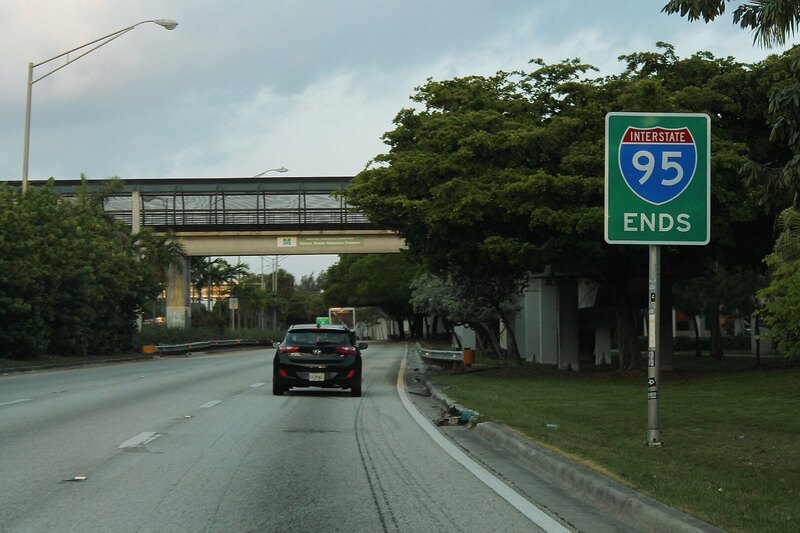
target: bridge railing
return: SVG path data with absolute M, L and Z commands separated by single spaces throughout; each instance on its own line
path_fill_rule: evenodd
M 139 202 L 137 206 L 141 225 L 163 230 L 183 231 L 270 230 L 380 229 L 363 214 L 346 203 L 346 199 L 337 193 L 351 182 L 352 177 L 311 177 L 284 178 L 148 178 L 123 180 L 121 189 L 105 198 L 104 209 L 113 217 L 129 225 L 133 222 L 134 201 Z M 60 180 L 55 182 L 32 182 L 36 186 L 48 185 L 67 198 L 74 197 L 78 189 L 85 186 L 92 190 L 106 188 L 109 180 Z
M 142 225 L 160 228 L 187 229 L 202 227 L 214 227 L 221 230 L 225 227 L 249 228 L 324 227 L 335 227 L 348 226 L 361 228 L 374 226 L 363 213 L 342 209 L 318 208 L 301 209 L 236 209 L 214 210 L 190 209 L 146 210 L 142 212 Z M 132 215 L 130 210 L 106 210 L 116 219 L 131 225 Z

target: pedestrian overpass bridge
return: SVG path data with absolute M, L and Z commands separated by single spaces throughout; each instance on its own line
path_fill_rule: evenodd
M 189 257 L 335 254 L 358 253 L 398 253 L 405 243 L 396 233 L 378 227 L 336 195 L 352 181 L 353 177 L 261 177 L 257 178 L 146 178 L 121 180 L 122 188 L 105 198 L 104 209 L 113 217 L 130 225 L 133 233 L 144 227 L 152 227 L 159 233 L 167 233 L 184 246 L 186 256 L 181 267 L 170 267 L 167 276 L 166 322 L 169 327 L 187 327 L 191 322 Z M 54 181 L 53 190 L 65 197 L 75 196 L 83 182 L 79 180 Z M 109 180 L 85 180 L 89 192 L 99 192 L 108 186 Z M 32 186 L 43 186 L 46 182 L 31 182 Z
M 123 187 L 105 200 L 105 210 L 114 217 L 129 224 L 134 232 L 145 226 L 153 227 L 158 232 L 169 232 L 184 246 L 187 256 L 240 256 L 369 253 L 397 253 L 405 244 L 395 233 L 377 226 L 334 194 L 351 183 L 353 177 L 261 177 L 257 178 L 146 178 L 121 180 Z M 75 196 L 81 184 L 81 180 L 60 180 L 54 182 L 54 190 L 65 197 Z M 90 191 L 99 191 L 108 184 L 108 180 L 85 180 Z M 30 182 L 33 187 L 47 182 Z
M 374 224 L 335 194 L 351 182 L 353 177 L 263 177 L 259 178 L 154 178 L 122 180 L 123 188 L 106 199 L 104 209 L 114 217 L 129 224 L 134 232 L 147 225 L 162 233 L 170 232 L 185 248 L 187 256 L 239 256 L 368 253 L 396 253 L 405 246 L 398 235 Z M 521 311 L 516 318 L 519 344 L 528 359 L 542 363 L 577 369 L 579 331 L 578 327 L 579 289 L 577 280 L 566 277 L 532 277 L 521 298 Z M 189 268 L 185 263 L 183 268 L 171 268 L 167 277 L 167 324 L 171 327 L 187 327 L 191 320 Z M 596 351 L 604 357 L 610 354 L 610 327 L 606 325 L 597 329 Z M 53 185 L 55 191 L 66 197 L 74 196 L 81 185 L 81 180 L 58 180 Z M 86 180 L 89 191 L 101 191 L 109 180 Z M 32 182 L 31 186 L 42 186 L 46 181 Z

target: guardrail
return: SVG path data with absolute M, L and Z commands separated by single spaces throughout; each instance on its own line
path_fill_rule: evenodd
M 224 347 L 245 346 L 250 346 L 263 344 L 259 341 L 243 339 L 230 339 L 226 340 L 217 340 L 168 345 L 164 344 L 143 346 L 143 352 L 168 355 L 172 355 L 186 353 L 194 351 L 201 351 Z
M 420 356 L 425 362 L 444 366 L 455 366 L 464 363 L 462 350 L 445 350 L 423 347 L 420 343 L 416 343 L 416 347 Z

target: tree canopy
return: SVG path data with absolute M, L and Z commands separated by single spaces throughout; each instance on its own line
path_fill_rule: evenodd
M 101 197 L 94 197 L 84 191 L 74 200 L 63 199 L 47 186 L 33 188 L 24 194 L 0 185 L 0 354 L 9 357 L 22 357 L 42 353 L 75 354 L 79 355 L 107 353 L 130 349 L 137 313 L 147 299 L 162 291 L 161 275 L 171 256 L 182 251 L 163 238 L 158 238 L 146 232 L 132 236 L 129 228 L 104 213 Z
M 777 81 L 786 80 L 791 54 L 750 66 L 704 52 L 678 59 L 671 44 L 658 43 L 659 50 L 621 56 L 628 68 L 620 75 L 589 79 L 594 68 L 575 59 L 549 65 L 534 59 L 531 72 L 499 72 L 491 77 L 471 76 L 441 81 L 428 80 L 411 98 L 418 106 L 398 112 L 394 129 L 383 136 L 389 152 L 377 156 L 370 167 L 358 175 L 346 192 L 348 202 L 364 210 L 374 222 L 397 231 L 406 239 L 410 252 L 421 259 L 428 270 L 486 292 L 487 302 L 494 294 L 497 313 L 503 314 L 501 303 L 517 292 L 530 273 L 547 272 L 594 278 L 609 287 L 607 294 L 618 309 L 634 306 L 627 291 L 631 279 L 646 276 L 646 258 L 642 247 L 607 245 L 603 242 L 604 118 L 609 111 L 707 112 L 712 118 L 712 245 L 691 250 L 672 248 L 664 258 L 666 272 L 687 277 L 699 277 L 720 261 L 729 267 L 757 268 L 769 248 L 772 214 L 759 204 L 760 184 L 746 185 L 740 171 L 747 160 L 785 161 L 787 152 L 771 142 L 765 100 Z
M 773 208 L 786 208 L 781 215 L 782 232 L 775 244 L 775 249 L 765 260 L 772 276 L 769 286 L 758 293 L 764 301 L 763 314 L 781 351 L 789 357 L 800 357 L 800 347 L 797 335 L 800 329 L 794 304 L 798 295 L 796 287 L 800 285 L 800 271 L 792 251 L 800 231 L 797 224 L 800 195 L 800 108 L 800 60 L 794 47 L 790 52 L 792 63 L 782 65 L 781 76 L 765 78 L 772 90 L 769 99 L 769 116 L 772 126 L 771 139 L 785 144 L 790 157 L 777 160 L 755 158 L 746 165 L 751 183 L 762 183 L 761 204 Z M 800 3 L 794 0 L 760 0 L 741 4 L 734 12 L 734 22 L 753 30 L 755 42 L 767 47 L 785 44 L 788 38 L 795 34 L 800 23 Z M 668 13 L 678 13 L 692 21 L 702 18 L 706 23 L 724 13 L 726 0 L 671 0 L 662 10 Z
M 340 256 L 339 262 L 329 267 L 321 281 L 321 285 L 324 290 L 324 300 L 328 307 L 378 307 L 398 323 L 401 335 L 405 334 L 403 326 L 404 320 L 413 316 L 413 309 L 410 303 L 411 292 L 410 287 L 411 282 L 420 270 L 419 264 L 406 254 L 368 254 L 364 255 L 350 254 Z
M 785 44 L 788 37 L 796 32 L 800 18 L 800 4 L 795 0 L 756 0 L 754 1 L 744 1 L 733 11 L 733 21 L 743 28 L 752 30 L 754 37 L 754 42 L 767 47 Z M 681 17 L 686 17 L 689 21 L 702 20 L 707 23 L 724 14 L 727 4 L 734 0 L 672 0 L 663 7 L 662 11 L 669 14 L 679 13 Z

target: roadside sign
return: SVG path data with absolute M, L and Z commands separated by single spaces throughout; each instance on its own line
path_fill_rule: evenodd
M 325 316 L 318 316 L 320 317 L 316 317 L 316 324 L 319 325 L 326 325 L 330 324 L 330 320 L 329 317 Z
M 710 239 L 710 118 L 705 114 L 672 114 L 619 112 L 606 115 L 605 222 L 605 240 L 611 244 L 633 244 L 706 245 Z

